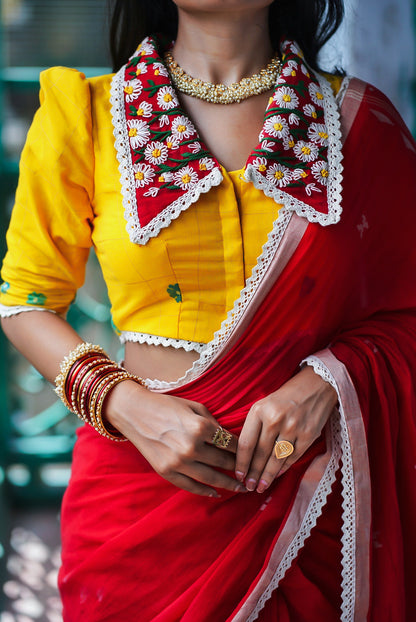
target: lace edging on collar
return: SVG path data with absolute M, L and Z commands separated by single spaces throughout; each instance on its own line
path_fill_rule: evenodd
M 201 194 L 220 184 L 223 178 L 220 164 L 203 143 L 192 123 L 181 108 L 167 70 L 159 54 L 157 40 L 147 36 L 126 65 L 113 77 L 111 89 L 112 117 L 127 229 L 132 243 L 145 244 L 195 202 Z M 258 146 L 250 154 L 245 167 L 245 180 L 297 214 L 324 226 L 338 222 L 342 212 L 341 201 L 342 164 L 340 123 L 338 109 L 331 87 L 324 77 L 312 73 L 302 58 L 302 53 L 294 42 L 287 41 L 282 44 L 283 63 L 282 70 L 266 109 Z

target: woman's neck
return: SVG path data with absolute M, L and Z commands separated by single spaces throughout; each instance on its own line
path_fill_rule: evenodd
M 173 52 L 174 58 L 187 73 L 202 80 L 217 83 L 231 84 L 257 72 L 269 62 L 273 54 L 268 28 L 268 7 L 261 9 L 218 13 L 197 11 L 186 11 L 179 9 L 179 22 L 178 33 Z

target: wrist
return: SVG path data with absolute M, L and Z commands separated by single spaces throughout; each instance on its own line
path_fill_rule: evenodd
M 133 380 L 127 378 L 113 387 L 106 399 L 103 409 L 103 417 L 114 427 L 120 431 L 130 419 L 130 414 L 136 401 L 142 399 L 147 390 L 142 386 Z

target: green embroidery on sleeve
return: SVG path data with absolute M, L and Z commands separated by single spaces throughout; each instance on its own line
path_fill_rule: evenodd
M 182 296 L 180 288 L 178 283 L 174 283 L 176 284 L 170 284 L 167 289 L 167 292 L 177 303 L 182 302 Z
M 39 306 L 43 306 L 45 303 L 47 297 L 43 293 L 39 293 L 33 292 L 28 295 L 26 302 L 28 304 L 36 305 Z
M 6 294 L 7 292 L 10 288 L 10 284 L 7 282 L 3 282 L 0 287 L 0 289 L 1 293 Z

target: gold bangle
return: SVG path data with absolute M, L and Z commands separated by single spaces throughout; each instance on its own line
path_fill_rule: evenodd
M 120 372 L 116 377 L 109 381 L 101 391 L 99 395 L 98 401 L 95 406 L 94 413 L 95 422 L 97 426 L 97 430 L 111 440 L 118 441 L 118 442 L 128 440 L 119 432 L 119 436 L 111 432 L 105 425 L 102 418 L 102 408 L 105 400 L 113 388 L 122 381 L 130 379 L 128 372 Z
M 79 358 L 89 353 L 99 353 L 107 356 L 104 350 L 99 346 L 91 344 L 86 342 L 82 342 L 71 351 L 69 353 L 60 363 L 60 371 L 55 380 L 55 384 L 56 386 L 55 391 L 62 400 L 69 410 L 72 410 L 65 395 L 65 386 L 66 378 L 72 366 L 77 360 Z
M 93 390 L 94 382 L 104 375 L 107 375 L 111 371 L 115 371 L 119 368 L 108 359 L 106 364 L 97 365 L 88 371 L 78 386 L 76 396 L 72 396 L 72 403 L 76 404 L 78 413 L 80 414 L 81 418 L 85 420 L 82 414 L 84 410 L 84 404 L 87 392 Z M 92 384 L 91 387 L 90 380 Z

